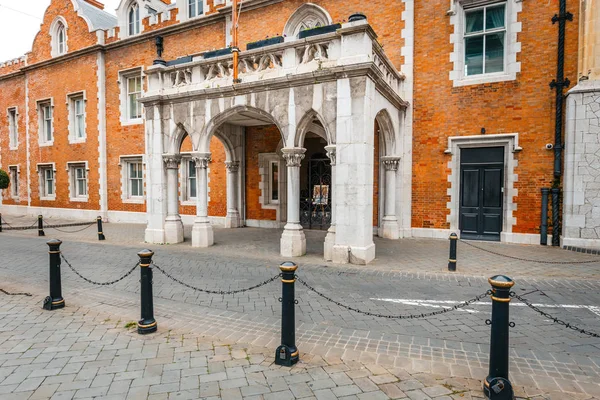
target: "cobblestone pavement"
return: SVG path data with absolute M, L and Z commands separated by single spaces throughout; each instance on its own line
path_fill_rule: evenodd
M 419 314 L 479 295 L 488 289 L 487 276 L 504 273 L 517 278 L 516 292 L 543 306 L 543 310 L 589 330 L 600 332 L 600 283 L 597 279 L 600 263 L 574 264 L 569 262 L 593 260 L 597 257 L 553 248 L 482 243 L 476 245 L 503 254 L 524 258 L 568 262 L 564 264 L 540 264 L 513 260 L 459 244 L 459 275 L 446 272 L 448 241 L 423 240 L 377 241 L 379 258 L 370 266 L 337 266 L 325 263 L 319 257 L 324 233 L 307 231 L 309 255 L 296 260 L 300 265 L 299 276 L 320 291 L 348 306 L 380 314 Z M 467 311 L 456 311 L 431 318 L 399 320 L 366 316 L 342 308 L 297 285 L 298 338 L 301 350 L 311 354 L 432 374 L 438 373 L 480 381 L 486 374 L 490 328 L 484 324 L 490 310 L 489 299 L 473 305 Z M 59 237 L 66 242 L 61 246 L 65 256 L 83 276 L 102 282 L 117 279 L 137 263 L 136 252 L 147 246 L 138 241 L 144 227 L 125 224 L 105 224 L 106 242 L 98 242 L 93 228 L 74 234 L 46 230 L 46 238 L 37 238 L 35 231 L 7 232 L 0 234 L 0 278 L 15 289 L 44 294 L 47 290 L 47 238 Z M 204 294 L 176 284 L 155 270 L 154 287 L 157 318 L 191 334 L 208 334 L 218 339 L 273 348 L 279 343 L 280 287 L 275 282 L 253 291 L 233 296 Z M 511 378 L 516 384 L 547 392 L 558 390 L 600 396 L 597 380 L 600 375 L 600 339 L 588 337 L 556 325 L 517 302 L 512 302 L 511 318 L 517 325 L 511 331 Z M 246 228 L 234 230 L 215 230 L 216 246 L 207 250 L 192 249 L 188 243 L 154 247 L 156 264 L 188 284 L 210 290 L 227 290 L 248 287 L 277 275 L 280 258 L 277 254 L 279 231 Z M 136 316 L 139 308 L 139 282 L 131 277 L 111 287 L 95 287 L 79 278 L 63 263 L 63 288 L 67 302 L 91 303 L 115 315 Z
M 300 363 L 292 368 L 280 367 L 273 364 L 273 348 L 242 345 L 235 342 L 177 331 L 168 326 L 155 335 L 138 336 L 131 322 L 100 311 L 100 307 L 81 307 L 69 303 L 65 309 L 48 312 L 40 308 L 42 297 L 1 296 L 0 308 L 0 399 L 116 399 L 191 399 L 256 400 L 317 399 L 373 400 L 384 399 L 439 400 L 482 399 L 481 380 L 452 376 L 443 370 L 432 373 L 423 373 L 412 368 L 386 367 L 370 362 L 343 360 L 335 355 L 302 354 Z M 560 391 L 543 391 L 527 386 L 515 386 L 519 399 L 590 399 L 594 397 Z

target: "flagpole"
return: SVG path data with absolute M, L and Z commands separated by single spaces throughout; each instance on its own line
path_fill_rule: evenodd
M 233 63 L 233 84 L 240 83 L 238 67 L 239 59 L 238 34 L 238 15 L 237 10 L 238 4 L 238 0 L 233 0 L 232 10 L 233 14 L 232 19 L 232 41 Z

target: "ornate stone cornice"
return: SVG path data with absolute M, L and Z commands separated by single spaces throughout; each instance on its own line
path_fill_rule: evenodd
M 205 169 L 207 169 L 209 164 L 212 162 L 212 157 L 211 153 L 193 153 L 191 159 L 195 162 L 196 168 Z
M 328 157 L 331 161 L 331 165 L 333 166 L 336 165 L 336 147 L 335 145 L 331 145 L 329 146 L 325 146 L 325 149 Z
M 300 167 L 301 163 L 305 156 L 306 149 L 302 148 L 281 148 L 282 155 L 286 162 L 287 167 Z
M 385 156 L 381 157 L 381 159 L 382 164 L 383 162 L 384 168 L 388 171 L 397 171 L 399 166 L 400 161 L 400 157 L 398 156 Z
M 163 156 L 163 160 L 166 165 L 167 169 L 178 169 L 181 162 L 181 155 L 177 154 L 164 154 Z
M 240 165 L 240 162 L 238 161 L 226 161 L 225 164 L 227 171 L 233 173 L 237 173 L 239 169 Z

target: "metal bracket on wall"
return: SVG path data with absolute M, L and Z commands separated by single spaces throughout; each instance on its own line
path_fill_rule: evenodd
M 562 15 L 555 14 L 552 18 L 552 23 L 555 24 L 556 22 L 560 22 L 562 20 L 569 21 L 573 21 L 573 14 L 569 12 L 564 13 L 566 14 L 560 14 Z

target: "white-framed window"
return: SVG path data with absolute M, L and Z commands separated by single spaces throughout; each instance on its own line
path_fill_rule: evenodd
M 143 93 L 143 80 L 141 68 L 136 68 L 129 70 L 120 72 L 121 102 L 121 121 L 122 125 L 130 125 L 143 123 L 142 117 L 143 109 L 142 105 L 139 100 Z
M 85 94 L 83 92 L 69 95 L 67 104 L 69 108 L 69 142 L 72 143 L 83 142 L 86 138 L 86 103 Z
M 187 0 L 188 4 L 188 18 L 193 18 L 199 16 L 203 14 L 203 6 L 204 0 Z
M 8 109 L 7 113 L 9 130 L 9 148 L 14 149 L 18 148 L 18 121 L 17 117 L 18 115 L 16 106 Z
M 193 199 L 197 198 L 197 172 L 196 165 L 195 161 L 191 160 L 187 160 L 187 172 L 188 170 L 187 179 L 187 199 Z
M 279 204 L 280 197 L 279 190 L 279 160 L 270 160 L 269 163 L 269 186 L 268 190 L 269 198 L 269 204 Z
M 183 204 L 190 205 L 194 205 L 197 198 L 197 176 L 196 163 L 191 158 L 189 154 L 184 154 L 181 161 L 180 168 L 181 187 L 180 190 L 180 200 Z
M 506 3 L 500 3 L 491 5 L 465 10 L 464 49 L 465 49 L 464 74 L 468 76 L 504 72 L 505 65 L 504 65 L 506 45 Z
M 19 198 L 19 167 L 17 166 L 9 166 L 10 188 L 11 197 L 16 200 L 20 199 Z
M 65 27 L 61 22 L 58 23 L 57 32 L 57 49 L 58 55 L 61 55 L 66 53 L 66 32 Z
M 87 201 L 89 197 L 88 194 L 88 167 L 87 162 L 68 162 L 67 167 L 69 175 L 70 195 L 70 201 Z
M 142 197 L 144 196 L 143 175 L 143 165 L 141 161 L 137 162 L 128 162 L 128 198 Z
M 49 164 L 38 164 L 39 186 L 40 200 L 55 200 L 56 196 L 55 168 L 56 166 L 53 163 Z
M 133 3 L 130 7 L 128 11 L 128 32 L 129 36 L 136 35 L 140 33 L 140 9 L 138 3 Z
M 53 105 L 51 100 L 38 101 L 39 140 L 40 145 L 51 145 L 53 142 Z
M 454 52 L 449 56 L 454 65 L 449 77 L 454 86 L 461 86 L 499 82 L 515 80 L 521 69 L 521 64 L 517 60 L 517 55 L 521 50 L 521 44 L 518 40 L 518 35 L 521 31 L 521 24 L 518 20 L 522 7 L 522 2 L 501 0 L 454 0 L 448 14 L 450 18 L 450 24 L 454 26 L 454 33 L 449 37 L 454 46 Z

